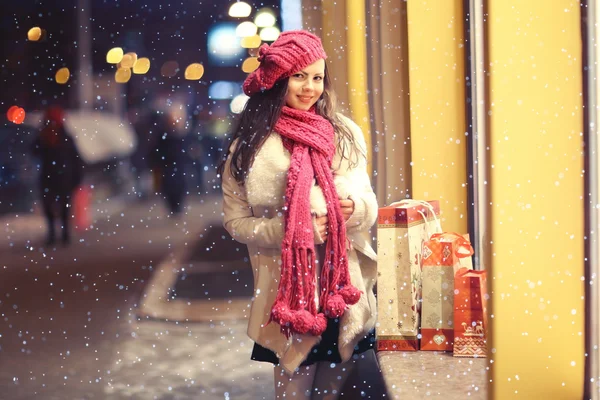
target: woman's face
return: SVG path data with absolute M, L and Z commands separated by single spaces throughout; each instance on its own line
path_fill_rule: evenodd
M 292 108 L 302 110 L 308 110 L 317 102 L 324 90 L 324 83 L 325 63 L 324 59 L 320 59 L 300 71 L 296 72 L 289 78 L 286 96 L 286 105 Z

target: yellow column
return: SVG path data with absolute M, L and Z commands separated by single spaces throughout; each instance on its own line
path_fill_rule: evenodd
M 582 399 L 584 357 L 583 260 L 583 224 L 582 100 L 580 8 L 579 1 L 511 0 L 490 0 L 489 7 L 491 137 L 490 144 L 493 257 L 492 261 L 493 341 L 491 345 L 491 394 L 493 399 Z
M 336 93 L 338 102 L 338 106 L 342 112 L 349 114 L 349 100 L 348 85 L 347 66 L 348 59 L 347 55 L 348 49 L 345 31 L 347 22 L 345 17 L 346 13 L 346 7 L 345 2 L 336 2 L 328 0 L 321 0 L 322 24 L 322 29 L 321 38 L 323 42 L 324 49 L 328 56 L 327 63 L 332 85 Z
M 467 233 L 466 150 L 465 121 L 464 59 L 462 13 L 462 1 L 423 1 L 408 1 L 409 76 L 410 94 L 410 107 L 412 167 L 412 198 L 427 200 L 441 200 L 443 230 Z
M 353 120 L 359 125 L 364 134 L 368 152 L 367 157 L 369 167 L 372 159 L 371 148 L 371 140 L 369 116 L 369 108 L 367 94 L 367 66 L 365 2 L 356 0 L 346 0 L 347 50 L 347 66 L 349 93 L 349 104 Z

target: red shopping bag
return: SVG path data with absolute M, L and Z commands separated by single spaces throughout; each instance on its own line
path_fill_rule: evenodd
M 454 347 L 453 349 L 455 357 L 486 357 L 487 353 L 487 302 L 486 271 L 475 271 L 462 268 L 456 272 L 454 283 Z
M 91 226 L 91 217 L 89 208 L 91 200 L 91 189 L 86 186 L 80 186 L 75 189 L 73 196 L 73 210 L 75 226 L 75 229 L 79 231 L 83 231 L 87 229 Z
M 430 239 L 424 243 L 422 257 L 422 300 L 421 335 L 420 350 L 453 351 L 454 329 L 453 323 L 454 307 L 454 281 L 455 273 L 462 267 L 461 259 L 470 258 L 473 253 L 473 249 L 470 243 L 461 234 L 446 232 L 433 234 Z

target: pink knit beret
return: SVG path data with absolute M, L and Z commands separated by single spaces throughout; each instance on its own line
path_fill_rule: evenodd
M 272 88 L 275 83 L 279 80 L 288 77 L 320 59 L 326 59 L 326 54 L 322 46 L 321 40 L 316 36 L 306 31 L 300 30 L 283 32 L 271 45 L 263 44 L 259 49 L 259 55 L 258 60 L 261 64 L 255 71 L 248 75 L 243 85 L 244 93 L 249 96 L 258 92 Z

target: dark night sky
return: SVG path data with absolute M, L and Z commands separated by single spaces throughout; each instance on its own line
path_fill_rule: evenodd
M 146 90 L 159 91 L 184 89 L 196 93 L 196 98 L 205 98 L 207 84 L 215 80 L 226 79 L 241 81 L 246 76 L 239 67 L 217 67 L 209 65 L 206 52 L 207 31 L 214 22 L 239 21 L 228 16 L 226 12 L 233 1 L 219 0 L 200 1 L 186 0 L 173 1 L 153 0 L 92 0 L 93 73 L 113 76 L 115 70 L 105 62 L 106 53 L 111 47 L 118 46 L 150 58 L 152 67 L 146 76 L 133 76 L 126 91 L 131 94 Z M 73 106 L 72 85 L 76 82 L 77 60 L 77 27 L 76 0 L 26 0 L 14 1 L 0 0 L 0 36 L 2 43 L 0 58 L 0 106 L 1 112 L 15 103 L 32 110 L 41 107 L 43 100 Z M 160 65 L 167 60 L 177 60 L 183 68 L 191 62 L 199 62 L 205 65 L 205 74 L 200 82 L 184 81 L 182 71 L 174 78 L 164 78 L 159 75 Z M 27 31 L 34 26 L 40 26 L 49 32 L 47 40 L 40 42 L 27 42 Z M 71 79 L 67 85 L 59 85 L 54 82 L 54 72 L 64 65 L 71 70 Z M 279 0 L 269 0 L 254 3 L 255 10 L 268 5 L 278 12 Z

